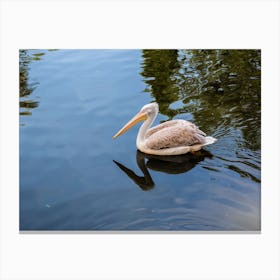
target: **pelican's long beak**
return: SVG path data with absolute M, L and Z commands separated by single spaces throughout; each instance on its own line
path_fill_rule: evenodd
M 119 136 L 124 133 L 136 124 L 141 121 L 143 121 L 147 119 L 147 113 L 143 112 L 140 112 L 136 115 L 125 125 L 113 136 L 113 139 L 115 139 Z

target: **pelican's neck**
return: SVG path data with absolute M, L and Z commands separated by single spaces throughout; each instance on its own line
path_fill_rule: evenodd
M 158 113 L 158 111 L 156 111 L 154 112 L 148 116 L 148 117 L 144 122 L 140 128 L 137 136 L 136 145 L 138 148 L 142 145 L 143 145 L 145 140 L 145 136 L 148 130 L 154 121 Z

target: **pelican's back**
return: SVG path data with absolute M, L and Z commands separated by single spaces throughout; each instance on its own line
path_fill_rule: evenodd
M 168 121 L 164 123 L 154 127 L 148 130 L 145 136 L 146 141 L 145 142 L 145 146 L 150 149 L 154 149 L 156 150 L 177 147 L 186 146 L 190 146 L 198 144 L 206 144 L 205 136 L 206 134 L 202 131 L 198 129 L 195 125 L 190 122 L 183 120 L 171 120 L 173 121 Z

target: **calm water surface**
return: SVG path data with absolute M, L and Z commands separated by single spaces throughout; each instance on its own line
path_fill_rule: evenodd
M 256 50 L 20 50 L 20 230 L 223 230 L 260 230 L 261 164 L 261 124 L 260 51 Z M 219 139 L 216 143 L 195 154 L 167 157 L 151 157 L 136 150 L 135 142 L 139 124 L 117 140 L 112 140 L 112 136 L 145 104 L 154 101 L 159 102 L 160 112 L 155 124 L 168 120 L 180 118 L 194 122 L 201 130 Z

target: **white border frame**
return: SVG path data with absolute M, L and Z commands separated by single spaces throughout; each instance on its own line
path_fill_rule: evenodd
M 279 169 L 279 48 L 279 2 L 275 0 L 243 1 L 116 1 L 51 1 L 1 0 L 1 97 L 0 101 L 1 141 L 1 171 L 0 216 L 1 236 L 0 243 L 1 279 L 174 279 L 280 279 L 279 224 Z M 18 230 L 18 64 L 18 49 L 23 48 L 164 48 L 245 48 L 262 49 L 262 234 L 108 234 L 20 234 Z

